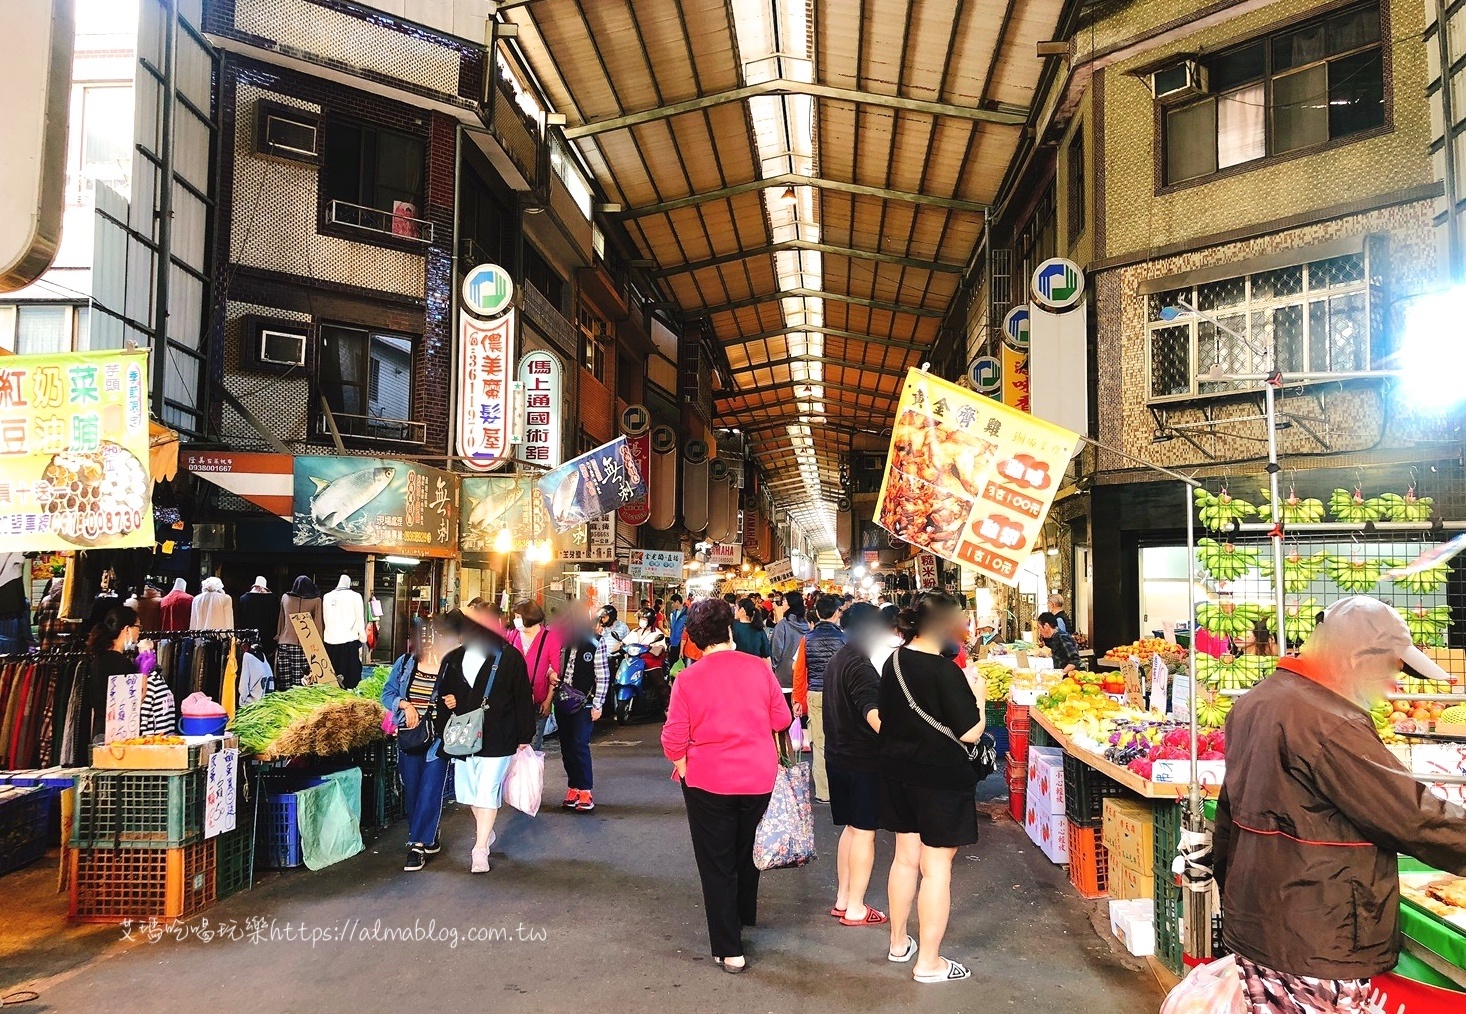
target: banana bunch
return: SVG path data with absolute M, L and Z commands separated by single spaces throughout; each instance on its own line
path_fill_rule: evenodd
M 1196 659 L 1198 681 L 1210 689 L 1216 691 L 1249 689 L 1276 669 L 1277 658 L 1269 656 L 1245 655 L 1236 656 L 1226 655 L 1218 658 L 1200 653 Z
M 1325 516 L 1325 508 L 1323 502 L 1316 498 L 1300 499 L 1291 489 L 1288 496 L 1282 500 L 1282 511 L 1284 525 L 1321 522 Z M 1263 504 L 1257 509 L 1261 521 L 1273 521 L 1270 492 L 1263 490 L 1262 495 Z
M 1396 679 L 1401 692 L 1409 694 L 1444 694 L 1452 692 L 1453 686 L 1449 681 L 1435 680 L 1410 675 L 1402 672 Z
M 1315 599 L 1309 599 L 1285 604 L 1284 631 L 1288 644 L 1297 645 L 1306 639 L 1312 632 L 1316 624 L 1315 618 L 1319 610 Z
M 1382 742 L 1391 743 L 1397 739 L 1390 717 L 1394 710 L 1392 704 L 1387 700 L 1381 700 L 1371 708 L 1371 718 L 1376 731 Z
M 1231 697 L 1220 695 L 1206 695 L 1197 699 L 1195 703 L 1198 727 L 1212 729 L 1221 728 L 1225 725 L 1226 717 L 1232 706 L 1233 701 Z
M 1382 572 L 1387 565 L 1393 566 L 1395 561 L 1375 560 L 1361 560 L 1331 555 L 1326 562 L 1327 573 L 1341 590 L 1354 595 L 1370 591 L 1379 583 Z
M 1284 556 L 1283 584 L 1286 591 L 1292 593 L 1303 592 L 1321 574 L 1328 560 L 1328 553 L 1321 552 L 1305 557 L 1295 547 Z M 1261 573 L 1270 580 L 1273 575 L 1273 564 L 1270 556 L 1263 556 L 1260 562 Z
M 1332 493 L 1329 500 L 1329 509 L 1339 521 L 1354 523 L 1378 521 L 1385 517 L 1386 506 L 1381 497 L 1365 499 L 1361 487 L 1356 486 L 1352 492 L 1342 488 L 1336 488 Z
M 1451 611 L 1448 605 L 1429 607 L 1422 605 L 1402 611 L 1413 640 L 1417 645 L 1440 646 L 1445 645 L 1445 635 L 1451 624 Z
M 1413 484 L 1403 496 L 1393 492 L 1383 494 L 1371 501 L 1380 505 L 1387 520 L 1398 522 L 1423 522 L 1429 520 L 1433 506 L 1433 499 L 1429 497 L 1418 497 Z
M 1400 589 L 1411 594 L 1420 595 L 1432 594 L 1444 587 L 1449 573 L 1447 564 L 1442 563 L 1417 572 L 1398 576 L 1392 578 L 1393 583 Z
M 986 700 L 990 702 L 1000 702 L 1007 699 L 1014 671 L 1005 665 L 987 660 L 977 662 L 977 668 L 986 685 Z
M 1234 581 L 1241 577 L 1258 565 L 1259 553 L 1256 548 L 1241 548 L 1230 542 L 1220 543 L 1210 538 L 1203 538 L 1197 541 L 1198 557 L 1204 569 L 1219 581 Z
M 1257 621 L 1266 615 L 1265 607 L 1257 603 L 1236 603 L 1229 600 L 1218 603 L 1204 602 L 1197 605 L 1197 623 L 1218 635 L 1239 638 L 1250 633 Z
M 1256 515 L 1259 511 L 1253 504 L 1231 496 L 1223 486 L 1218 494 L 1213 494 L 1201 487 L 1197 487 L 1194 494 L 1195 503 L 1199 509 L 1199 518 L 1208 529 L 1221 530 L 1233 522 Z

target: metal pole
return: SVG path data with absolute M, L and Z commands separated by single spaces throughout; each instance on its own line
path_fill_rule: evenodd
M 1441 98 L 1444 127 L 1444 141 L 1443 152 L 1445 167 L 1444 177 L 1445 197 L 1447 203 L 1446 220 L 1449 256 L 1449 278 L 1459 282 L 1466 273 L 1466 258 L 1462 249 L 1463 241 L 1458 224 L 1458 207 L 1460 199 L 1453 131 L 1456 122 L 1453 91 L 1453 64 L 1448 26 L 1448 0 L 1434 0 L 1434 10 L 1437 48 L 1441 77 Z
M 1273 587 L 1276 616 L 1274 631 L 1279 655 L 1286 653 L 1285 621 L 1286 605 L 1283 566 L 1284 557 L 1283 542 L 1283 518 L 1278 479 L 1280 468 L 1278 461 L 1275 390 L 1279 383 L 1277 374 L 1271 379 L 1264 382 L 1265 406 L 1268 447 L 1268 464 L 1270 501 L 1274 525 L 1270 533 L 1273 565 Z
M 1202 802 L 1199 781 L 1198 755 L 1197 680 L 1196 658 L 1197 640 L 1195 566 L 1195 511 L 1191 484 L 1183 485 L 1184 511 L 1187 521 L 1188 611 L 1191 631 L 1190 643 L 1187 654 L 1188 676 L 1190 683 L 1189 698 L 1190 760 L 1189 813 L 1198 819 L 1202 813 Z
M 163 32 L 163 58 L 159 128 L 158 174 L 160 178 L 156 211 L 157 233 L 157 257 L 152 340 L 154 355 L 151 365 L 155 372 L 151 379 L 153 410 L 162 419 L 168 347 L 171 264 L 171 232 L 173 216 L 174 156 L 173 124 L 176 102 L 176 59 L 178 20 L 177 0 L 161 0 L 167 22 Z

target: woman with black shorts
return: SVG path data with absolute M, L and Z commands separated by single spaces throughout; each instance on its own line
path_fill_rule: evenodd
M 824 678 L 823 728 L 831 814 L 836 827 L 843 827 L 837 853 L 838 884 L 836 902 L 830 913 L 845 926 L 873 926 L 888 923 L 888 915 L 864 904 L 874 862 L 876 830 L 879 826 L 880 773 L 879 714 L 877 705 L 880 678 L 869 657 L 877 642 L 891 634 L 876 606 L 858 601 L 847 609 L 842 624 L 847 643 L 828 662 Z
M 965 750 L 952 737 L 970 745 L 978 741 L 984 730 L 984 685 L 979 678 L 974 684 L 942 651 L 965 636 L 965 617 L 957 600 L 942 592 L 927 592 L 897 616 L 897 630 L 905 643 L 886 662 L 878 695 L 881 758 L 880 827 L 896 833 L 896 849 L 888 881 L 891 942 L 888 959 L 900 963 L 916 958 L 913 979 L 924 984 L 969 979 L 969 969 L 939 954 L 949 915 L 951 869 L 957 848 L 975 843 L 978 837 L 974 793 L 977 778 Z M 919 884 L 919 942 L 907 934 L 907 923 Z M 928 718 L 950 732 L 934 728 Z

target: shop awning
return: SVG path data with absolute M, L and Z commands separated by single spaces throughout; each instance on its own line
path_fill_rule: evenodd
M 149 443 L 150 473 L 154 482 L 174 479 L 178 469 L 179 435 L 176 431 L 155 422 L 149 422 Z
M 293 518 L 294 456 L 285 454 L 218 451 L 187 452 L 183 465 L 188 471 L 285 520 Z

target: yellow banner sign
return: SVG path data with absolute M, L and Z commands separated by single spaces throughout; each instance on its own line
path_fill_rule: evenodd
M 1002 361 L 1001 378 L 1001 399 L 1003 404 L 1026 413 L 1030 411 L 1030 400 L 1028 352 L 1015 350 L 1004 344 L 1001 350 Z
M 0 357 L 0 551 L 42 551 L 68 549 L 151 547 L 155 541 L 152 521 L 146 353 L 102 352 Z
M 943 558 L 973 567 L 984 575 L 1013 586 L 1021 565 L 1032 553 L 1059 484 L 1079 441 L 1079 435 L 914 368 L 909 372 L 901 396 L 876 516 L 879 525 L 903 540 Z

